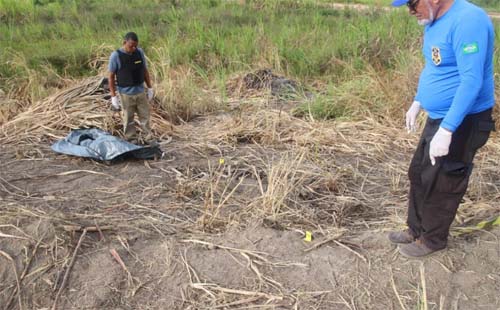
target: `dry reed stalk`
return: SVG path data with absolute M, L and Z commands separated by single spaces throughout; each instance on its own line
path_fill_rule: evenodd
M 87 232 L 85 228 L 82 233 L 76 246 L 70 261 L 64 275 L 63 280 L 59 289 L 56 295 L 51 308 L 52 310 L 56 310 L 58 301 L 68 281 L 71 271 L 76 260 L 77 255 L 78 251 Z
M 212 303 L 209 308 L 221 308 L 221 304 L 217 305 L 218 301 L 221 297 L 220 293 L 235 295 L 250 296 L 249 298 L 228 303 L 223 298 L 222 305 L 240 305 L 254 302 L 262 298 L 267 298 L 266 305 L 268 305 L 274 301 L 279 300 L 277 301 L 283 300 L 284 296 L 275 295 L 258 291 L 241 290 L 222 287 L 213 283 L 207 283 L 201 282 L 199 277 L 194 269 L 189 264 L 187 258 L 186 249 L 181 258 L 187 270 L 190 282 L 190 287 L 201 291 L 210 296 Z M 211 244 L 209 243 L 197 240 L 184 240 L 184 242 L 192 242 L 202 244 Z M 244 250 L 238 250 L 240 254 L 246 253 L 250 254 L 255 252 Z M 230 250 L 237 250 L 232 248 L 220 246 L 223 248 Z
M 420 297 L 420 305 L 424 306 L 423 307 L 422 310 L 428 310 L 427 290 L 427 287 L 425 277 L 425 270 L 424 263 L 422 262 L 419 269 L 420 271 L 421 286 L 422 294 Z
M 24 309 L 23 306 L 21 298 L 21 292 L 20 279 L 18 275 L 17 268 L 14 259 L 7 253 L 1 250 L 0 251 L 0 255 L 2 256 L 11 262 L 12 267 L 14 271 L 16 282 L 17 294 L 19 306 L 19 309 L 22 310 Z M 5 309 L 7 309 L 10 304 L 10 301 L 8 305 L 6 305 Z
M 39 239 L 35 245 L 29 258 L 20 277 L 19 278 L 19 285 L 11 294 L 6 304 L 5 309 L 8 309 L 14 299 L 14 297 L 18 291 L 18 289 L 22 287 L 21 286 L 22 282 L 24 279 L 28 274 L 28 272 L 31 267 L 33 260 L 37 253 L 39 247 L 43 240 L 44 236 L 41 236 L 43 237 Z
M 406 308 L 403 302 L 402 301 L 397 289 L 396 286 L 394 279 L 394 275 L 391 267 L 390 271 L 391 273 L 391 285 L 399 303 L 401 307 L 401 309 L 406 310 Z
M 131 278 L 131 274 L 118 253 L 115 249 L 111 249 L 110 252 L 113 257 L 122 268 L 127 274 L 128 277 Z
M 81 232 L 85 230 L 87 230 L 87 232 L 100 232 L 101 235 L 103 230 L 111 230 L 117 227 L 109 225 L 100 226 L 96 224 L 96 226 L 89 226 L 87 227 L 79 225 L 64 225 L 62 226 L 65 231 L 72 232 Z
M 228 309 L 228 307 L 238 306 L 246 304 L 250 304 L 255 302 L 262 298 L 260 297 L 262 296 L 254 296 L 256 297 L 251 297 L 249 298 L 236 301 L 219 305 L 213 306 L 212 305 L 212 309 L 219 309 L 221 308 Z
M 446 299 L 445 296 L 441 295 L 440 294 L 439 310 L 444 310 L 445 300 Z
M 318 248 L 327 243 L 334 241 L 339 238 L 345 234 L 345 232 L 339 232 L 331 236 L 330 236 L 321 241 L 316 243 L 312 246 L 308 248 L 304 249 L 304 252 L 308 252 Z
M 277 300 L 283 300 L 283 296 L 280 296 L 254 291 L 241 290 L 225 288 L 215 284 L 209 283 L 194 283 L 190 286 L 196 289 L 200 289 L 206 292 L 210 290 L 217 291 L 225 293 L 240 295 L 251 296 L 256 296 L 266 298 L 269 300 L 266 302 L 271 302 Z
M 16 236 L 2 233 L 1 231 L 0 234 L 0 238 L 10 238 L 24 240 L 29 240 L 28 238 Z
M 304 167 L 304 163 L 297 168 L 306 171 L 304 178 L 297 187 L 297 193 L 309 192 L 312 197 L 321 197 L 321 204 L 328 205 L 328 199 L 333 202 L 343 200 L 370 206 L 376 201 L 383 205 L 403 205 L 403 197 L 407 190 L 406 167 L 418 139 L 418 135 L 410 135 L 399 128 L 391 127 L 372 119 L 355 122 L 308 122 L 293 117 L 283 111 L 278 112 L 272 110 L 261 109 L 247 113 L 219 119 L 214 122 L 207 121 L 207 131 L 197 131 L 188 124 L 179 129 L 194 143 L 205 141 L 224 146 L 253 146 L 274 153 L 278 150 L 294 150 L 299 146 L 305 147 L 307 156 L 303 162 L 308 163 L 312 157 L 331 157 L 329 165 L 317 165 L 312 169 Z M 488 154 L 487 159 L 478 172 L 485 178 L 476 183 L 479 187 L 495 186 L 495 168 L 500 161 L 493 150 L 499 149 L 497 140 L 494 136 L 488 143 L 486 150 Z M 259 164 L 251 170 L 256 177 L 261 193 L 267 189 L 268 173 L 264 174 L 267 178 L 261 179 L 263 166 Z M 400 193 L 401 201 L 388 200 L 385 187 L 390 187 L 392 192 Z M 337 174 L 332 181 L 325 178 L 325 169 L 334 168 Z M 494 207 L 490 205 L 483 205 L 482 213 L 492 214 Z M 371 220 L 365 217 L 364 221 L 382 223 L 387 220 Z M 472 214 L 479 214 L 478 209 L 471 208 Z M 472 184 L 470 193 L 475 194 L 475 188 Z M 494 199 L 491 195 L 483 197 L 487 199 Z M 323 186 L 319 192 L 317 186 Z M 342 216 L 337 220 L 342 223 Z M 249 167 L 256 166 L 253 162 Z M 196 131 L 196 136 L 190 133 Z
M 53 140 L 63 138 L 70 130 L 85 127 L 97 127 L 115 134 L 120 134 L 121 124 L 121 117 L 109 109 L 110 103 L 102 87 L 104 78 L 100 77 L 95 77 L 77 81 L 73 81 L 74 85 L 59 92 L 43 100 L 32 103 L 23 111 L 3 124 L 0 128 L 0 141 L 6 144 L 18 143 L 22 141 L 26 143 L 38 143 L 45 139 Z M 161 137 L 173 133 L 174 129 L 172 124 L 166 118 L 166 113 L 162 111 L 158 103 L 154 102 L 151 115 L 152 130 L 156 136 Z
M 303 182 L 304 177 L 299 168 L 304 158 L 304 152 L 303 152 L 291 160 L 286 157 L 282 158 L 277 164 L 271 164 L 267 171 L 267 187 L 263 193 L 262 191 L 262 197 L 255 204 L 262 204 L 263 212 L 270 212 L 272 216 L 276 217 L 281 212 L 281 208 L 285 206 L 285 201 L 294 190 L 297 187 Z M 258 180 L 260 175 L 255 175 Z M 258 184 L 262 184 L 261 179 Z
M 192 243 L 204 245 L 209 247 L 210 248 L 218 248 L 236 252 L 239 253 L 243 253 L 261 261 L 266 263 L 270 263 L 271 262 L 264 257 L 264 256 L 268 255 L 267 253 L 258 251 L 253 251 L 224 246 L 223 245 L 219 245 L 205 241 L 192 239 L 185 239 L 187 240 L 183 240 L 180 242 L 187 243 Z
M 264 275 L 257 266 L 267 265 L 273 267 L 273 266 L 286 267 L 292 266 L 299 267 L 306 267 L 306 264 L 283 262 L 272 262 L 264 256 L 269 256 L 267 253 L 233 248 L 215 244 L 206 241 L 196 240 L 191 239 L 189 240 L 184 240 L 181 242 L 200 244 L 207 246 L 213 249 L 218 248 L 227 250 L 231 252 L 237 253 L 244 257 L 247 260 L 249 269 L 254 272 L 258 279 L 261 284 L 266 284 L 275 289 L 281 292 L 284 290 L 284 286 L 282 284 L 268 276 Z M 194 287 L 199 289 L 201 287 Z M 259 286 L 259 291 L 261 288 Z
M 240 177 L 237 183 L 233 184 L 235 180 L 235 175 L 232 175 L 229 170 L 228 176 L 224 175 L 225 165 L 219 163 L 219 168 L 212 168 L 212 165 L 208 161 L 209 183 L 205 192 L 205 200 L 203 214 L 200 218 L 199 221 L 204 229 L 209 228 L 213 228 L 215 222 L 220 221 L 219 216 L 223 208 L 228 202 L 238 189 L 244 180 L 244 177 Z M 219 195 L 218 190 L 219 185 L 225 177 L 229 178 L 225 183 L 222 190 Z
M 347 250 L 351 252 L 360 258 L 363 262 L 368 263 L 368 262 L 367 258 L 362 255 L 348 246 L 336 240 L 333 240 L 334 243 Z

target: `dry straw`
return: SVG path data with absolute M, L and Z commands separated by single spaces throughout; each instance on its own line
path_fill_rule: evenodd
M 101 77 L 94 77 L 79 81 L 73 81 L 74 85 L 60 91 L 44 100 L 38 101 L 30 105 L 20 113 L 3 124 L 0 130 L 0 141 L 5 144 L 10 144 L 22 142 L 27 143 L 39 143 L 43 141 L 59 139 L 65 136 L 70 130 L 85 127 L 97 127 L 115 134 L 119 134 L 122 126 L 120 114 L 110 109 L 109 93 L 105 91 L 105 79 Z M 167 119 L 167 115 L 160 109 L 157 100 L 153 104 L 153 110 L 151 120 L 154 133 L 160 138 L 172 133 L 174 129 L 172 125 Z

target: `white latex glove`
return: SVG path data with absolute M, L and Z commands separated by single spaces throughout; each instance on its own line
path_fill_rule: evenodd
M 416 101 L 414 101 L 408 110 L 406 114 L 406 128 L 408 132 L 408 133 L 415 132 L 416 130 L 416 119 L 421 109 L 421 107 L 420 102 Z
M 118 96 L 115 96 L 111 97 L 111 103 L 112 107 L 116 110 L 120 110 L 121 109 L 121 105 L 120 100 Z
M 432 139 L 430 143 L 430 147 L 429 154 L 432 165 L 435 165 L 436 157 L 446 156 L 449 152 L 449 148 L 451 143 L 452 137 L 452 132 L 449 131 L 441 127 L 440 126 L 438 130 Z
M 148 88 L 147 91 L 147 97 L 150 102 L 152 100 L 154 95 L 154 91 L 153 88 Z

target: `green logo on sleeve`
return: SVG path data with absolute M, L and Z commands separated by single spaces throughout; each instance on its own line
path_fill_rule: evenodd
M 477 42 L 473 42 L 475 43 L 465 44 L 462 47 L 463 54 L 470 54 L 477 53 L 478 51 L 478 46 Z

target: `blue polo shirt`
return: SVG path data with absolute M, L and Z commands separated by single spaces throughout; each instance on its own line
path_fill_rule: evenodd
M 451 131 L 455 131 L 466 115 L 482 112 L 494 106 L 494 73 L 493 68 L 494 32 L 492 22 L 484 10 L 464 0 L 455 0 L 450 9 L 432 24 L 425 27 L 423 47 L 422 51 L 425 59 L 425 66 L 420 76 L 418 88 L 415 100 L 419 101 L 432 119 L 443 119 L 441 126 Z
M 138 93 L 144 92 L 144 85 L 142 84 L 140 85 L 128 87 L 122 87 L 118 86 L 117 89 L 120 94 L 131 95 L 140 94 Z M 121 66 L 119 56 L 117 51 L 114 51 L 111 55 L 110 57 L 109 64 L 108 68 L 109 72 L 117 73 Z M 147 65 L 143 50 L 139 48 L 137 48 L 143 60 L 143 62 L 146 69 Z M 124 49 L 120 48 L 120 52 L 126 53 Z

